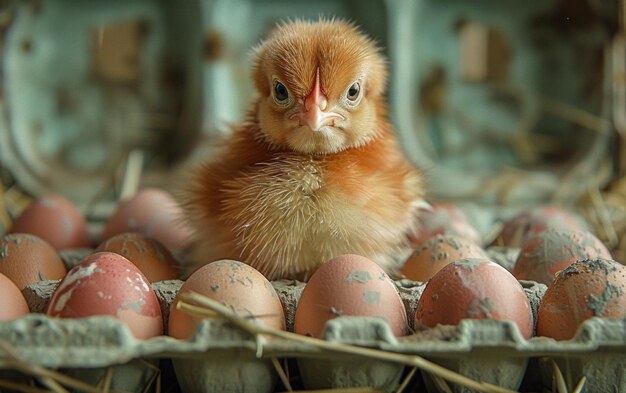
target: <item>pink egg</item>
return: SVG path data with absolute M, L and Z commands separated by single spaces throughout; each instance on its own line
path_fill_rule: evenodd
M 523 212 L 504 222 L 501 231 L 491 245 L 510 247 L 522 247 L 525 242 L 531 237 L 549 228 L 557 228 L 577 230 L 585 230 L 585 223 L 578 217 L 572 213 L 554 206 L 547 205 L 536 207 Z
M 107 252 L 99 252 L 86 257 L 80 264 L 71 269 L 56 289 L 48 307 L 47 314 L 54 317 L 69 318 L 80 318 L 101 315 L 108 315 L 116 318 L 127 325 L 135 336 L 140 339 L 145 339 L 163 334 L 163 320 L 158 300 L 149 282 L 136 266 L 119 254 Z
M 449 264 L 436 273 L 429 281 L 417 304 L 415 318 L 415 329 L 423 329 L 435 327 L 439 324 L 446 325 L 456 325 L 463 319 L 481 319 L 510 320 L 517 324 L 520 332 L 524 338 L 530 338 L 533 333 L 533 320 L 529 302 L 522 287 L 512 274 L 498 264 L 482 258 L 468 258 L 455 261 Z
M 548 288 L 540 303 L 537 321 L 537 335 L 551 337 L 557 340 L 569 340 L 575 336 L 581 324 L 586 320 L 593 317 L 620 319 L 626 319 L 626 266 L 617 261 L 599 258 L 579 260 L 567 267 L 557 275 L 555 280 Z
M 512 270 L 512 274 L 519 280 L 531 280 L 548 285 L 552 284 L 557 274 L 578 260 L 599 258 L 610 260 L 612 256 L 604 244 L 590 232 L 581 230 L 572 230 L 565 228 L 554 228 L 550 227 L 527 239 L 523 246 L 521 251 Z
M 332 259 L 321 266 L 311 277 L 304 289 L 296 309 L 294 329 L 296 333 L 316 337 L 321 337 L 327 321 L 342 316 L 357 316 L 378 317 L 387 321 L 393 333 L 397 336 L 407 335 L 407 322 L 406 311 L 394 283 L 384 271 L 374 262 L 364 257 L 357 255 L 343 255 Z
M 86 247 L 90 247 L 90 241 L 87 230 L 87 224 L 85 219 L 73 204 L 61 195 L 47 195 L 39 198 L 28 206 L 16 219 L 11 226 L 9 233 L 26 233 L 34 235 L 46 241 L 57 250 Z
M 464 238 L 477 244 L 480 244 L 481 238 L 479 233 L 474 227 L 464 212 L 458 207 L 452 204 L 441 202 L 431 204 L 433 209 L 424 211 L 419 215 L 417 233 L 410 236 L 410 243 L 417 248 L 436 235 L 452 235 Z
M 117 210 L 106 222 L 102 235 L 102 242 L 118 234 L 129 232 L 139 232 L 146 236 L 151 237 L 159 241 L 172 251 L 187 247 L 190 243 L 190 230 L 182 221 L 183 212 L 181 208 L 170 194 L 163 190 L 154 188 L 141 189 L 133 198 L 120 203 Z

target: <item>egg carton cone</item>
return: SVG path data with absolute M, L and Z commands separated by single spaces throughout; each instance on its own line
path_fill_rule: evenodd
M 427 370 L 411 374 L 413 367 L 406 359 L 418 357 L 476 381 L 485 382 L 515 391 L 521 388 L 531 363 L 537 367 L 542 387 L 552 389 L 557 369 L 570 392 L 584 379 L 585 392 L 613 392 L 626 390 L 626 321 L 593 318 L 582 324 L 573 340 L 560 341 L 538 336 L 525 341 L 514 322 L 489 320 L 464 320 L 457 326 L 440 326 L 403 337 L 395 337 L 385 320 L 369 317 L 341 317 L 328 321 L 322 338 L 336 348 L 331 351 L 294 340 L 252 335 L 220 319 L 203 320 L 190 340 L 179 340 L 166 336 L 137 340 L 127 327 L 114 318 L 101 316 L 81 319 L 55 319 L 42 314 L 32 313 L 17 320 L 0 323 L 0 357 L 22 364 L 54 370 L 90 386 L 109 386 L 125 392 L 143 392 L 157 384 L 172 383 L 185 393 L 234 391 L 251 392 L 286 391 L 283 379 L 296 378 L 303 389 L 371 387 L 397 392 L 400 385 L 421 387 L 429 392 L 466 392 L 475 391 L 455 383 L 447 382 Z M 297 281 L 278 281 L 272 283 L 280 297 L 285 310 L 288 331 L 292 331 L 296 305 L 305 284 Z M 23 290 L 31 306 L 42 312 L 56 285 L 53 280 L 32 285 Z M 153 284 L 166 320 L 182 281 L 168 280 Z M 403 280 L 395 282 L 409 315 L 425 284 Z M 522 281 L 534 314 L 545 289 L 545 285 Z M 400 355 L 402 359 L 392 360 L 345 351 L 345 347 L 373 349 L 378 354 Z M 174 382 L 163 379 L 168 372 L 175 374 Z M 3 376 L 24 377 L 3 369 Z M 285 369 L 285 362 L 291 364 L 291 374 Z M 0 368 L 11 369 L 6 363 L 0 363 Z
M 356 387 L 372 387 L 391 392 L 395 391 L 400 384 L 404 369 L 404 365 L 377 359 L 361 359 L 357 361 L 353 356 L 335 354 L 331 357 L 303 357 L 298 359 L 298 366 L 304 386 L 309 389 L 349 388 Z M 368 317 L 353 317 L 347 316 L 328 321 L 322 336 L 324 340 L 340 344 L 348 344 L 369 347 L 374 343 L 384 343 L 396 347 L 400 345 L 388 325 L 383 319 Z

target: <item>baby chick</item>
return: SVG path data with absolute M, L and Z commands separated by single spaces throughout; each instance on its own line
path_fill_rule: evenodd
M 401 154 L 392 126 L 386 119 L 387 111 L 383 95 L 387 72 L 385 60 L 374 43 L 352 24 L 337 20 L 321 20 L 317 22 L 294 21 L 280 25 L 255 50 L 253 61 L 253 80 L 259 96 L 249 110 L 246 121 L 231 134 L 221 152 L 210 162 L 197 169 L 185 187 L 183 201 L 187 218 L 195 231 L 195 246 L 188 272 L 206 263 L 223 258 L 238 259 L 259 270 L 269 279 L 305 279 L 324 262 L 341 254 L 357 254 L 370 258 L 389 271 L 395 270 L 399 250 L 406 244 L 406 234 L 413 229 L 416 214 L 423 196 L 422 176 Z

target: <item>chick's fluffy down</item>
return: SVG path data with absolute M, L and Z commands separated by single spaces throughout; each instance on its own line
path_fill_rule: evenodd
M 422 198 L 422 177 L 404 157 L 398 147 L 394 131 L 386 119 L 386 107 L 383 97 L 386 74 L 385 61 L 374 44 L 353 25 L 337 20 L 323 20 L 313 23 L 297 21 L 281 25 L 255 50 L 253 77 L 259 96 L 250 109 L 246 121 L 232 132 L 220 153 L 194 171 L 184 190 L 183 202 L 187 219 L 195 230 L 195 247 L 188 273 L 201 265 L 222 258 L 236 259 L 252 265 L 270 279 L 292 278 L 305 279 L 322 263 L 341 254 L 359 254 L 372 259 L 391 272 L 397 267 L 395 263 L 406 243 L 406 234 L 413 229 L 416 212 Z

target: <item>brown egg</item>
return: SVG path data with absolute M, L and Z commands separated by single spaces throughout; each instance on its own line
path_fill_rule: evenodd
M 0 242 L 0 272 L 10 279 L 21 289 L 30 284 L 45 280 L 54 280 L 63 278 L 66 273 L 66 269 L 60 257 L 54 248 L 39 237 L 33 235 L 16 233 L 3 236 Z
M 533 333 L 533 321 L 529 302 L 521 285 L 508 271 L 499 265 L 486 259 L 462 259 L 447 265 L 431 278 L 424 290 L 416 306 L 415 325 L 416 329 L 432 328 L 439 324 L 446 325 L 456 325 L 463 319 L 484 319 L 509 320 L 516 323 L 523 337 L 530 338 Z
M 446 265 L 456 260 L 466 258 L 487 258 L 486 252 L 480 247 L 474 243 L 466 239 L 452 235 L 443 235 L 439 234 L 417 247 L 407 260 L 404 265 L 401 272 L 406 278 L 417 281 L 426 281 Z
M 525 211 L 506 221 L 505 222 L 499 234 L 491 245 L 507 247 L 522 247 L 529 237 L 539 233 L 548 228 L 554 228 L 578 230 L 586 230 L 584 223 L 581 219 L 572 213 L 554 206 L 546 205 L 548 206 L 541 206 Z
M 562 228 L 548 228 L 532 236 L 525 242 L 522 249 L 512 270 L 513 275 L 520 280 L 531 280 L 548 285 L 552 283 L 557 273 L 580 259 L 596 258 L 611 259 L 611 254 L 601 241 L 589 232 L 585 231 Z
M 332 259 L 316 270 L 304 288 L 296 309 L 294 329 L 296 333 L 316 337 L 321 337 L 327 321 L 340 316 L 358 316 L 379 317 L 386 320 L 395 336 L 403 336 L 407 334 L 407 322 L 406 311 L 394 283 L 384 271 L 374 262 L 364 257 L 356 255 L 343 255 Z
M 90 247 L 90 241 L 88 233 L 86 220 L 73 204 L 61 195 L 47 195 L 39 198 L 28 206 L 16 219 L 11 226 L 9 233 L 28 233 L 39 237 L 47 242 L 57 250 L 86 247 Z
M 587 259 L 577 261 L 558 274 L 554 282 L 548 288 L 539 306 L 537 322 L 537 335 L 551 337 L 558 340 L 568 340 L 574 337 L 581 323 L 592 317 L 600 317 L 622 319 L 626 318 L 626 266 L 612 260 L 602 259 Z
M 171 250 L 177 250 L 187 247 L 190 243 L 190 231 L 188 227 L 183 221 L 183 213 L 181 208 L 170 194 L 163 190 L 154 188 L 141 189 L 132 199 L 121 202 L 116 211 L 106 222 L 101 237 L 102 241 L 106 240 L 115 235 L 127 232 L 138 232 L 157 240 Z
M 15 319 L 29 313 L 29 307 L 21 291 L 9 278 L 0 273 L 0 321 L 7 321 Z
M 190 315 L 176 308 L 180 294 L 192 291 L 203 295 L 229 306 L 242 317 L 251 318 L 271 328 L 284 330 L 286 325 L 283 307 L 277 293 L 269 281 L 257 270 L 241 262 L 230 260 L 221 260 L 203 266 L 190 275 L 181 288 L 173 304 L 169 319 L 169 335 L 181 339 L 191 338 L 202 318 Z
M 141 273 L 137 267 L 121 255 L 108 252 L 100 252 L 89 255 L 78 265 L 71 269 L 56 289 L 48 306 L 47 314 L 53 317 L 68 318 L 81 318 L 102 315 L 107 315 L 118 319 L 129 327 L 134 336 L 140 339 L 145 339 L 163 334 L 163 321 L 161 311 L 157 297 L 146 277 Z
M 104 251 L 113 252 L 122 255 L 138 267 L 150 282 L 181 278 L 176 268 L 176 260 L 168 249 L 158 241 L 142 234 L 129 232 L 114 236 L 103 242 L 96 248 L 96 252 Z
M 432 209 L 423 211 L 419 216 L 417 233 L 409 236 L 410 243 L 414 246 L 419 246 L 437 234 L 449 234 L 464 238 L 478 244 L 481 240 L 480 235 L 463 211 L 457 206 L 444 202 L 432 203 Z

